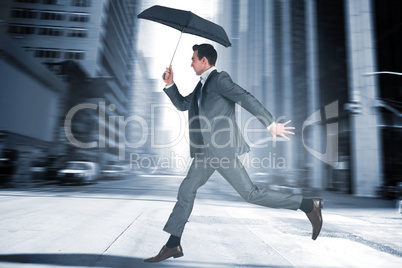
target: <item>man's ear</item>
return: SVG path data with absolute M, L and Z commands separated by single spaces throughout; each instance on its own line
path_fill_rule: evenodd
M 208 63 L 209 65 L 208 59 L 205 57 L 203 57 L 202 60 L 203 63 Z

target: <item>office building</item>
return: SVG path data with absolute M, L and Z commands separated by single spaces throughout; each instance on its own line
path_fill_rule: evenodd
M 400 108 L 402 79 L 396 74 L 401 73 L 401 53 L 398 49 L 401 39 L 400 29 L 402 6 L 399 1 L 360 0 L 354 1 L 307 0 L 303 1 L 277 0 L 267 1 L 221 1 L 220 23 L 226 28 L 233 41 L 233 48 L 221 51 L 228 60 L 224 68 L 230 71 L 239 83 L 258 97 L 283 122 L 290 118 L 297 132 L 290 143 L 280 143 L 273 147 L 264 149 L 274 151 L 286 159 L 286 169 L 274 169 L 270 172 L 293 178 L 292 182 L 307 188 L 336 190 L 361 196 L 380 196 L 401 184 L 402 178 L 397 172 L 401 157 L 397 148 L 400 144 L 401 115 Z
M 57 115 L 59 123 L 56 128 L 59 133 L 63 134 L 63 128 L 68 112 L 77 105 L 84 103 L 91 103 L 96 105 L 96 109 L 87 109 L 83 115 L 77 114 L 74 118 L 73 127 L 79 131 L 84 122 L 90 120 L 86 126 L 88 142 L 97 142 L 97 147 L 91 150 L 80 148 L 71 144 L 65 134 L 63 142 L 75 150 L 76 156 L 103 163 L 113 161 L 126 160 L 126 151 L 121 144 L 127 140 L 125 129 L 120 127 L 131 112 L 130 99 L 132 95 L 135 46 L 135 40 L 136 0 L 130 0 L 20 0 L 6 0 L 0 2 L 0 31 L 2 35 L 12 39 L 11 45 L 21 48 L 28 62 L 31 57 L 45 65 L 56 74 L 68 85 L 68 89 L 58 96 L 62 101 L 62 112 Z M 72 133 L 78 140 L 80 133 Z

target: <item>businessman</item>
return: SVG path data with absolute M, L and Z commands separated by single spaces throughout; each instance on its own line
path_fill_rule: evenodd
M 163 79 L 166 84 L 164 91 L 178 110 L 183 111 L 188 111 L 190 146 L 190 154 L 193 159 L 186 177 L 182 182 L 178 191 L 177 201 L 163 230 L 171 235 L 167 242 L 156 256 L 142 260 L 146 262 L 159 262 L 172 257 L 177 258 L 183 256 L 183 250 L 180 242 L 185 225 L 191 213 L 198 188 L 205 184 L 215 171 L 219 172 L 232 186 L 246 202 L 271 208 L 278 208 L 294 210 L 299 209 L 305 213 L 312 225 L 312 239 L 314 240 L 318 237 L 323 223 L 321 211 L 324 201 L 320 198 L 305 198 L 301 195 L 287 194 L 254 185 L 250 179 L 238 156 L 248 152 L 250 148 L 244 139 L 236 123 L 235 112 L 236 104 L 247 110 L 261 122 L 273 136 L 276 142 L 277 134 L 288 140 L 287 134 L 295 134 L 289 130 L 295 129 L 286 125 L 291 121 L 284 123 L 277 123 L 269 111 L 251 94 L 232 81 L 231 77 L 225 72 L 218 72 L 215 66 L 217 58 L 217 52 L 210 44 L 193 45 L 193 51 L 191 67 L 200 78 L 199 82 L 192 93 L 187 96 L 182 96 L 174 82 L 174 75 L 172 67 L 167 68 L 163 75 Z

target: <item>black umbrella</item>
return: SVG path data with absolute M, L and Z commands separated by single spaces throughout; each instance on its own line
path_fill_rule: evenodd
M 226 47 L 232 46 L 224 29 L 220 26 L 212 22 L 202 18 L 192 13 L 192 12 L 155 5 L 147 9 L 140 13 L 137 17 L 140 18 L 154 21 L 174 28 L 181 31 L 179 41 L 174 52 L 170 66 L 172 62 L 181 38 L 182 33 L 187 33 L 203 37 L 221 44 Z

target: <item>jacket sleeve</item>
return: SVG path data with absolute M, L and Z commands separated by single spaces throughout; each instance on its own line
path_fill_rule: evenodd
M 189 109 L 189 108 L 193 93 L 185 97 L 180 94 L 176 85 L 175 83 L 174 85 L 168 88 L 165 88 L 163 89 L 164 91 L 170 99 L 173 104 L 177 109 L 181 111 L 185 111 Z
M 229 75 L 225 72 L 221 72 L 218 78 L 218 90 L 221 95 L 229 99 L 238 104 L 249 112 L 253 115 L 266 127 L 275 121 L 275 118 L 253 95 L 232 81 Z

